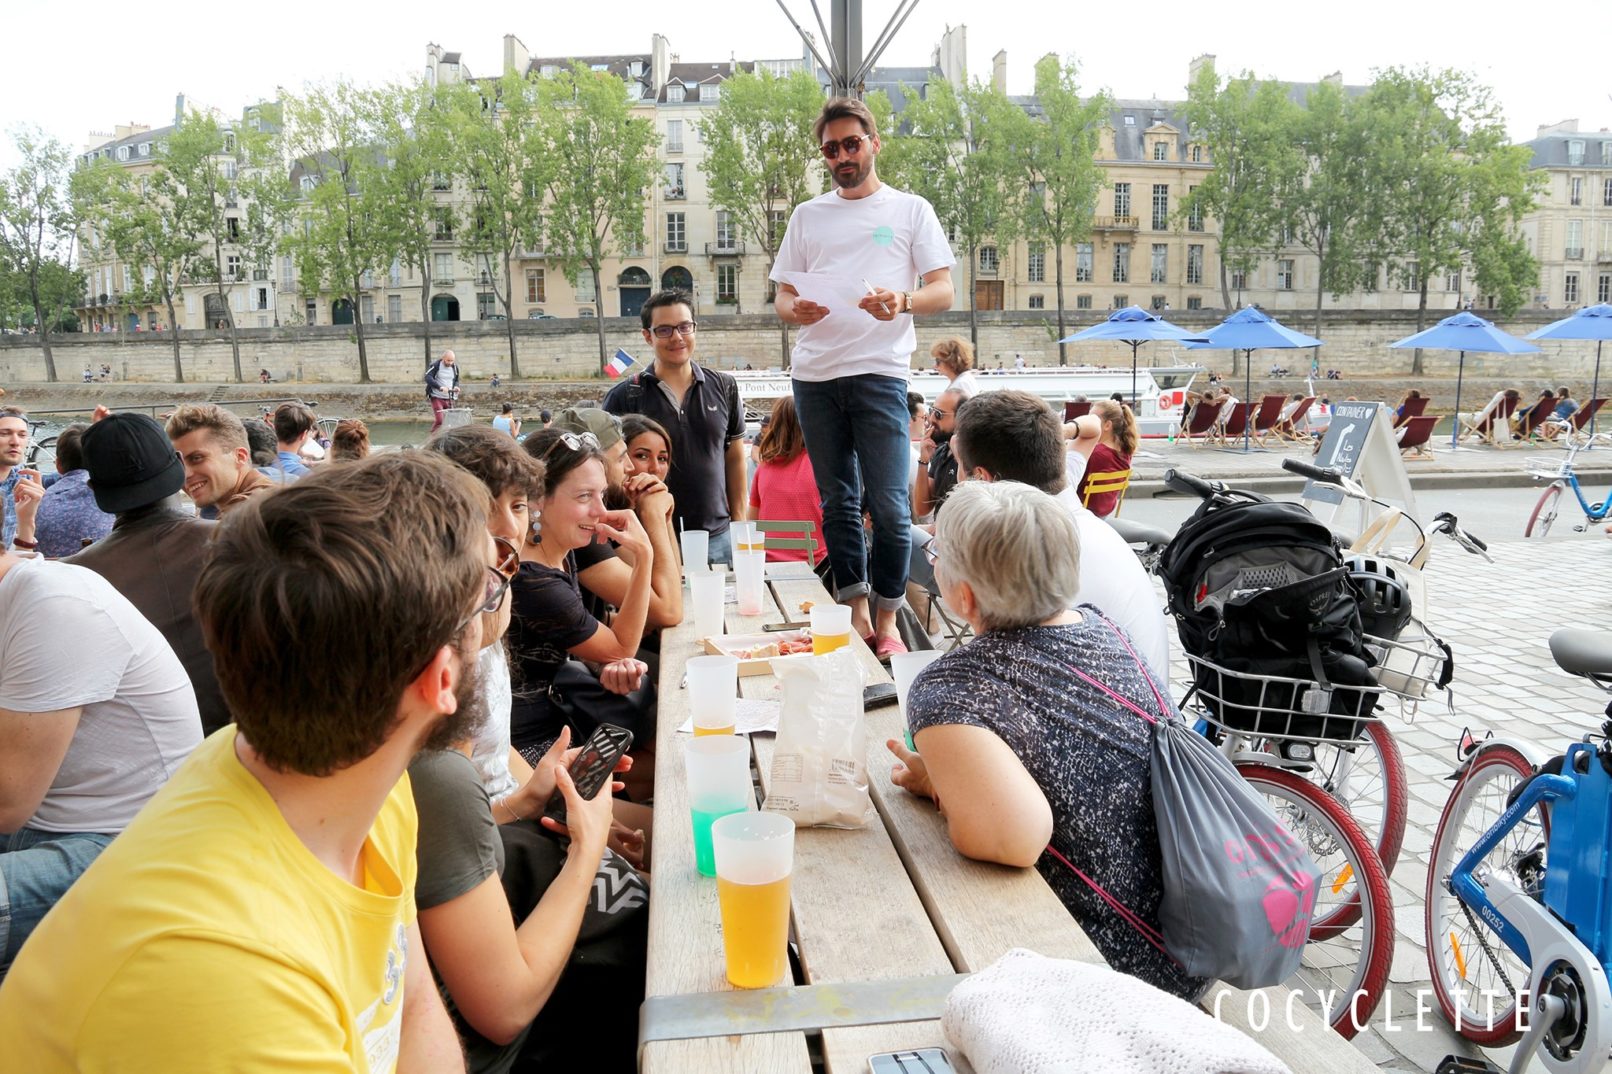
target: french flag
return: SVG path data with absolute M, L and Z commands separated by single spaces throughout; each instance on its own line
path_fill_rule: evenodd
M 627 369 L 635 364 L 635 360 L 622 349 L 618 349 L 605 368 L 605 374 L 613 379 L 621 376 Z

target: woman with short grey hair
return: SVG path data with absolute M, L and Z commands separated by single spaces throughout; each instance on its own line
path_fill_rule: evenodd
M 957 486 L 940 515 L 931 552 L 941 595 L 975 630 L 977 638 L 922 670 L 908 694 L 908 722 L 919 752 L 888 742 L 898 760 L 891 778 L 911 793 L 933 798 L 947 817 L 951 841 L 967 857 L 1011 865 L 1036 866 L 1113 967 L 1183 998 L 1195 998 L 1208 982 L 1186 975 L 1168 955 L 1152 946 L 1113 906 L 1115 902 L 1156 930 L 1162 889 L 1160 852 L 1150 793 L 1149 725 L 1109 692 L 1152 714 L 1179 719 L 1163 682 L 1155 678 L 1122 630 L 1090 604 L 1077 604 L 1079 549 L 1076 527 L 1064 506 L 1042 491 L 1016 482 L 969 482 Z

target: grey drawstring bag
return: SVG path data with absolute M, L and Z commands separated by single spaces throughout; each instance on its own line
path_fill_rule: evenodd
M 1162 861 L 1162 893 L 1157 931 L 1052 850 L 1111 907 L 1190 975 L 1218 979 L 1238 988 L 1251 989 L 1279 984 L 1296 972 L 1310 929 L 1321 874 L 1302 843 L 1281 822 L 1261 793 L 1241 778 L 1230 761 L 1205 738 L 1174 717 L 1138 659 L 1159 708 L 1157 718 L 1087 674 L 1072 668 L 1076 675 L 1149 723 L 1151 730 L 1151 788 Z M 1110 625 L 1135 660 L 1136 654 L 1117 627 Z

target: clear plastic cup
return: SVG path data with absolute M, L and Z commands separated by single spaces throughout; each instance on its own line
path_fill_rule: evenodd
M 687 685 L 695 735 L 733 734 L 735 726 L 738 658 L 719 654 L 691 657 L 686 663 Z
M 833 651 L 849 644 L 851 628 L 851 610 L 849 606 L 832 603 L 820 603 L 812 606 L 809 613 L 810 632 L 813 640 L 813 653 L 819 655 Z
M 694 572 L 707 569 L 709 565 L 709 536 L 706 530 L 683 530 L 680 535 L 680 545 L 685 580 L 689 579 Z
M 940 649 L 932 649 L 893 654 L 890 659 L 891 672 L 897 692 L 899 708 L 904 724 L 907 722 L 907 696 L 913 682 L 921 670 L 944 654 Z M 905 731 L 907 745 L 909 749 L 916 749 L 909 726 Z
M 715 572 L 708 569 L 701 569 L 690 573 L 689 578 L 696 638 L 716 637 L 724 633 L 724 619 L 726 572 Z
M 742 552 L 760 552 L 764 551 L 760 535 L 757 530 L 755 522 L 730 522 L 730 536 L 733 550 L 735 554 Z
M 714 823 L 712 831 L 727 977 L 730 983 L 739 988 L 764 988 L 779 984 L 788 974 L 787 940 L 790 911 L 789 882 L 792 869 L 794 822 L 786 816 L 763 811 L 723 817 Z
M 734 554 L 734 570 L 736 582 L 736 595 L 737 609 L 740 615 L 754 616 L 763 614 L 764 593 L 765 554 L 761 552 L 740 552 L 736 550 Z
M 749 739 L 730 735 L 701 737 L 688 741 L 685 751 L 685 770 L 692 822 L 697 871 L 704 876 L 716 876 L 712 838 L 712 824 L 720 818 L 752 809 L 755 801 L 751 779 Z

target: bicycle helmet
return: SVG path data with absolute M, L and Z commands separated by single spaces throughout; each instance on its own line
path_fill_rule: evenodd
M 1374 556 L 1352 555 L 1345 560 L 1348 577 L 1356 592 L 1364 631 L 1367 635 L 1392 640 L 1397 639 L 1412 615 L 1410 592 L 1394 564 Z

